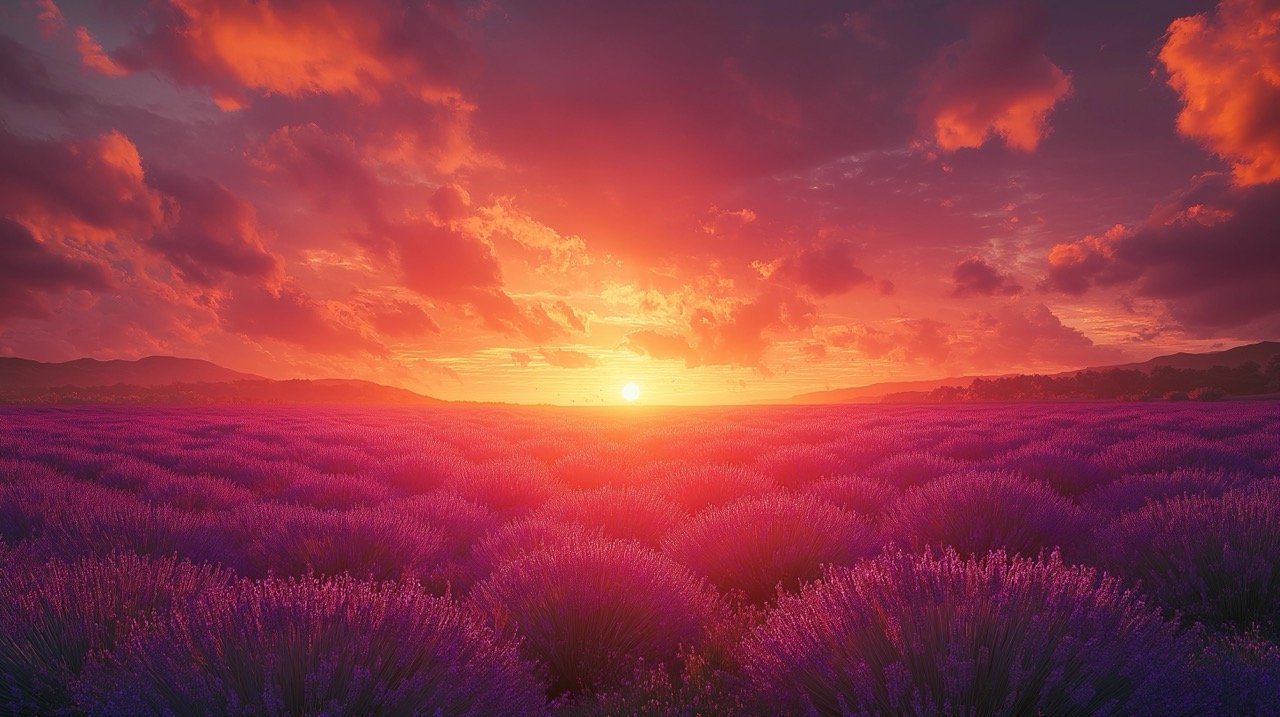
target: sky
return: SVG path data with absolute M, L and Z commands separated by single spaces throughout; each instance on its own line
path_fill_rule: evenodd
M 50 361 L 177 354 L 271 377 L 353 377 L 395 385 L 446 399 L 560 404 L 617 403 L 624 383 L 636 382 L 648 403 L 737 403 L 881 381 L 1068 369 L 1280 338 L 1280 4 L 1277 0 L 1013 2 L 716 2 L 306 0 L 21 0 L 0 6 L 0 354 Z

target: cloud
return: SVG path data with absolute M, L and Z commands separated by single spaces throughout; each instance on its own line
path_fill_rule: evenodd
M 1205 335 L 1225 329 L 1243 329 L 1265 338 L 1280 327 L 1280 243 L 1280 183 L 1237 187 L 1222 176 L 1206 176 L 1169 204 L 1157 208 L 1145 222 L 1133 228 L 1117 227 L 1102 237 L 1087 236 L 1074 242 L 1056 245 L 1050 252 L 1046 288 L 1079 294 L 1095 287 L 1118 287 L 1139 297 L 1164 300 L 1174 318 L 1186 328 Z
M 829 345 L 840 348 L 850 348 L 870 359 L 880 359 L 890 354 L 898 343 L 897 336 L 883 330 L 864 324 L 845 324 L 824 329 L 820 335 Z
M 586 319 L 572 308 L 568 303 L 562 300 L 558 300 L 552 305 L 554 311 L 559 313 L 567 327 L 578 332 L 587 332 L 587 327 Z
M 381 299 L 371 294 L 367 293 L 359 297 L 353 304 L 379 334 L 397 338 L 407 338 L 418 337 L 428 333 L 440 333 L 440 327 L 420 305 L 410 301 L 398 299 Z
M 34 4 L 38 12 L 36 18 L 39 31 L 44 38 L 50 38 L 66 26 L 66 18 L 53 0 L 35 0 Z
M 1015 296 L 1021 294 L 1024 288 L 1010 276 L 1001 272 L 981 258 L 971 257 L 958 263 L 953 272 L 952 277 L 954 284 L 952 295 L 961 298 L 980 296 Z
M 531 301 L 518 302 L 502 290 L 477 291 L 469 297 L 467 306 L 479 317 L 487 328 L 504 334 L 521 334 L 532 341 L 541 343 L 567 334 L 565 325 L 548 312 L 542 304 Z
M 172 171 L 160 171 L 151 173 L 150 183 L 176 202 L 176 220 L 159 231 L 144 243 L 168 259 L 178 269 L 184 280 L 202 286 L 212 286 L 225 274 L 265 278 L 277 275 L 281 269 L 280 260 L 266 249 L 259 231 L 256 211 L 252 205 L 236 196 L 216 181 Z
M 1013 366 L 1047 366 L 1080 367 L 1120 360 L 1123 355 L 1116 349 L 1098 346 L 1080 330 L 1067 326 L 1047 307 L 1041 303 L 1027 307 L 1005 306 L 994 312 L 980 314 L 971 319 L 972 335 L 963 349 L 966 363 L 970 367 L 1001 370 Z
M 75 31 L 75 41 L 76 49 L 81 58 L 82 65 L 85 69 L 93 71 L 108 77 L 118 77 L 127 75 L 129 71 L 110 58 L 104 51 L 100 43 L 94 39 L 87 28 L 83 26 L 78 26 Z
M 871 277 L 853 263 L 853 246 L 843 242 L 833 242 L 805 249 L 785 262 L 781 270 L 784 275 L 791 277 L 821 297 L 845 293 L 854 287 L 871 282 Z
M 83 239 L 101 239 L 120 235 L 146 236 L 165 220 L 165 198 L 146 183 L 140 157 L 134 144 L 120 132 L 112 131 L 84 139 L 36 140 L 19 137 L 0 126 L 0 213 L 29 227 L 39 238 L 48 234 L 75 235 Z
M 280 261 L 265 248 L 254 207 L 215 181 L 172 171 L 144 172 L 142 160 L 134 144 L 122 134 L 114 131 L 86 139 L 32 140 L 0 132 L 0 213 L 27 226 L 39 237 L 51 240 L 105 241 L 113 238 L 122 244 L 146 246 L 171 262 L 187 282 L 210 287 L 226 274 L 267 278 L 280 272 Z
M 105 292 L 113 287 L 106 267 L 88 260 L 59 255 L 37 240 L 27 228 L 11 219 L 0 218 L 0 319 L 15 317 L 39 317 L 47 314 L 42 298 L 43 294 L 82 289 Z
M 858 323 L 826 328 L 818 335 L 827 345 L 853 350 L 869 359 L 948 367 L 948 371 L 1007 370 L 1012 368 L 1077 367 L 1119 359 L 1122 355 L 1114 349 L 1098 346 L 1080 330 L 1064 325 L 1049 308 L 1041 304 L 1026 306 L 1014 302 L 991 312 L 975 313 L 954 324 L 928 318 L 902 319 L 882 328 Z
M 470 199 L 464 189 L 450 184 L 435 187 L 425 201 L 426 212 L 415 211 L 414 203 L 421 203 L 419 192 L 383 178 L 349 135 L 325 131 L 314 123 L 280 127 L 264 141 L 253 158 L 254 165 L 269 176 L 283 179 L 316 209 L 352 226 L 340 235 L 363 248 L 398 277 L 401 285 L 424 297 L 460 306 L 480 318 L 486 327 L 503 333 L 520 334 L 538 343 L 565 334 L 564 323 L 574 324 L 573 318 L 563 314 L 566 322 L 558 321 L 536 302 L 517 302 L 504 291 L 500 264 L 494 249 L 470 212 Z
M 622 347 L 642 355 L 647 355 L 655 359 L 684 361 L 687 367 L 695 367 L 701 365 L 701 359 L 697 351 L 692 347 L 687 339 L 677 334 L 646 329 L 629 333 L 623 340 Z
M 334 0 L 259 2 L 240 0 L 185 0 L 179 3 L 147 3 L 134 41 L 112 53 L 112 60 L 129 69 L 159 69 L 184 84 L 208 87 L 221 108 L 231 110 L 243 107 L 254 93 L 298 97 L 314 94 L 334 94 L 352 97 L 363 103 L 377 103 L 386 93 L 406 90 L 423 101 L 443 102 L 457 99 L 457 74 L 465 49 L 458 32 L 459 13 L 448 3 L 422 3 L 393 0 Z
M 382 184 L 372 170 L 368 168 L 354 140 L 345 134 L 325 131 L 313 122 L 278 127 L 259 145 L 251 156 L 252 165 L 272 180 L 297 194 L 314 209 L 330 215 L 345 210 L 352 212 L 369 227 L 376 227 L 388 221 Z M 390 248 L 382 237 L 370 231 L 355 235 L 366 247 L 385 253 Z
M 469 301 L 478 291 L 495 290 L 502 285 L 498 260 L 488 245 L 465 233 L 427 221 L 414 221 L 382 227 L 380 233 L 398 247 L 399 262 L 405 286 L 427 297 L 458 302 Z
M 1245 185 L 1280 180 L 1280 7 L 1272 0 L 1222 0 L 1214 12 L 1179 18 L 1171 23 L 1158 56 L 1168 73 L 1168 82 L 1178 93 L 1183 105 L 1178 117 L 1178 130 L 1185 135 L 1203 142 L 1206 147 L 1230 162 L 1236 182 Z
M 880 328 L 864 323 L 853 323 L 824 328 L 819 334 L 826 344 L 839 348 L 852 349 L 868 359 L 877 360 L 887 359 L 907 363 L 941 364 L 951 359 L 956 336 L 951 326 L 943 322 L 926 318 L 910 318 L 897 321 L 887 328 Z
M 78 99 L 75 95 L 56 86 L 43 62 L 32 52 L 10 37 L 0 34 L 0 95 L 22 104 L 37 107 L 48 107 L 65 111 L 71 109 Z
M 427 205 L 438 222 L 444 223 L 465 218 L 470 212 L 471 199 L 468 192 L 461 187 L 453 184 L 445 184 L 438 187 L 427 200 Z
M 368 353 L 379 354 L 385 353 L 385 347 L 365 335 L 348 321 L 335 306 L 317 301 L 292 284 L 286 284 L 278 288 L 251 286 L 238 288 L 226 302 L 218 308 L 224 329 L 256 339 L 274 339 L 290 343 L 316 353 L 345 355 Z
M 530 353 L 518 351 L 512 351 L 510 356 L 514 364 L 526 369 L 532 360 Z
M 731 302 L 727 306 L 711 302 L 694 309 L 689 320 L 689 331 L 687 336 L 668 331 L 642 330 L 629 333 L 622 343 L 623 348 L 657 359 L 683 360 L 688 367 L 719 365 L 750 367 L 768 373 L 763 357 L 772 343 L 771 334 L 797 332 L 811 327 L 817 312 L 816 306 L 792 292 L 772 285 L 751 301 Z
M 465 223 L 469 232 L 503 249 L 506 256 L 520 258 L 541 274 L 569 275 L 578 273 L 593 262 L 582 237 L 574 235 L 564 235 L 517 208 L 510 197 L 501 197 L 490 206 L 481 207 Z
M 1097 281 L 1112 283 L 1119 279 L 1134 277 L 1134 267 L 1129 267 L 1118 272 L 1113 260 L 1115 244 L 1126 236 L 1129 231 L 1124 225 L 1115 225 L 1100 235 L 1087 235 L 1078 240 L 1054 245 L 1048 253 L 1048 267 L 1045 279 L 1040 284 L 1040 289 L 1057 291 L 1074 296 L 1083 295 Z
M 1044 51 L 1048 30 L 1046 12 L 1027 0 L 1015 0 L 981 11 L 970 20 L 969 35 L 965 39 L 943 48 L 934 64 L 926 70 L 921 88 L 924 98 L 919 110 L 932 140 L 944 150 L 978 147 L 997 136 L 1012 148 L 1032 151 L 1048 132 L 1048 115 L 1057 103 L 1069 93 L 1071 85 L 1067 74 L 1049 59 Z
M 736 210 L 721 209 L 717 206 L 711 206 L 707 213 L 707 218 L 700 223 L 700 229 L 706 234 L 717 237 L 735 237 L 743 227 L 756 221 L 758 216 L 753 210 L 745 208 Z
M 540 349 L 539 354 L 548 364 L 555 367 L 571 369 L 590 368 L 597 366 L 598 362 L 590 355 L 584 352 L 566 349 Z

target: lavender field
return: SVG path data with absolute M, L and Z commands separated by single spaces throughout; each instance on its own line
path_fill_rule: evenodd
M 0 715 L 63 715 L 1276 715 L 1280 706 L 1280 404 L 1263 402 L 895 407 L 863 406 L 613 410 L 442 406 L 426 408 L 0 408 Z

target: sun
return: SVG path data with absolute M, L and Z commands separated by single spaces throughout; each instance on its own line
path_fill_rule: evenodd
M 640 386 L 633 382 L 628 382 L 622 386 L 620 393 L 623 399 L 628 402 L 634 402 L 639 399 L 641 392 Z

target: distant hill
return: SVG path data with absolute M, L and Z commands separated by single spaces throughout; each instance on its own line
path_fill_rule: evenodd
M 203 360 L 156 356 L 133 361 L 81 359 L 62 363 L 48 363 L 16 358 L 0 358 L 0 403 L 41 404 L 91 403 L 136 404 L 377 404 L 417 405 L 443 402 L 408 390 L 361 380 L 335 379 L 306 380 L 302 379 L 274 380 L 231 370 Z
M 769 403 L 804 404 L 873 403 L 879 403 L 886 395 L 904 393 L 924 393 L 943 386 L 956 386 L 967 387 L 976 377 L 954 377 L 950 378 L 895 382 L 885 382 L 853 387 L 805 393 Z
M 135 360 L 100 360 L 85 358 L 59 363 L 46 363 L 22 358 L 0 358 L 0 391 L 27 390 L 67 386 L 84 387 L 124 384 L 147 387 L 166 385 L 176 383 L 208 383 L 251 380 L 267 380 L 260 376 L 234 371 L 203 360 L 161 356 L 153 356 Z
M 989 381 L 1003 376 L 962 376 L 952 378 L 897 382 L 885 382 L 832 390 L 805 393 L 770 403 L 801 404 L 871 403 L 889 402 L 912 402 L 922 399 L 932 391 L 942 388 L 969 388 L 975 380 Z M 1158 368 L 1174 368 L 1184 370 L 1207 370 L 1217 366 L 1236 368 L 1250 362 L 1265 366 L 1280 353 L 1280 342 L 1267 341 L 1244 345 L 1221 351 L 1198 353 L 1177 353 L 1158 357 L 1142 362 L 1084 368 L 1050 375 L 1055 377 L 1072 376 L 1087 372 L 1101 372 L 1119 369 L 1141 371 L 1148 374 Z
M 1140 370 L 1148 372 L 1158 367 L 1204 370 L 1218 366 L 1237 367 L 1250 362 L 1264 366 L 1274 357 L 1280 354 L 1280 342 L 1267 341 L 1244 345 L 1221 351 L 1200 353 L 1190 353 L 1182 352 L 1158 357 L 1142 362 L 1083 369 L 1097 371 L 1113 369 Z

